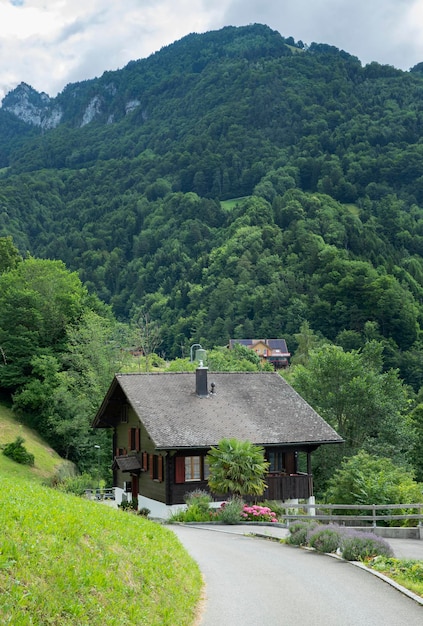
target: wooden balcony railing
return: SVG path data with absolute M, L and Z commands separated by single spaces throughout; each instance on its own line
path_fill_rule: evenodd
M 307 499 L 313 495 L 313 487 L 312 476 L 307 474 L 283 475 L 275 475 L 269 474 L 266 478 L 266 482 L 268 486 L 263 495 L 263 499 L 270 500 L 281 500 L 283 501 L 295 499 Z

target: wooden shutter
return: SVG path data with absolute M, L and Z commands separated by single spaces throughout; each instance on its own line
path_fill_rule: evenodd
M 128 449 L 130 450 L 134 449 L 132 447 L 132 428 L 129 428 L 128 431 Z
M 175 483 L 184 483 L 185 481 L 185 457 L 175 457 Z
M 142 455 L 142 468 L 144 471 L 148 471 L 148 456 L 147 452 L 143 452 Z
M 136 430 L 136 450 L 138 453 L 141 449 L 141 430 L 142 429 L 138 428 Z
M 154 456 L 155 455 L 151 454 L 149 456 L 149 468 L 150 478 L 153 479 L 154 477 Z
M 163 480 L 163 458 L 160 454 L 158 457 L 158 478 L 159 482 L 162 482 Z

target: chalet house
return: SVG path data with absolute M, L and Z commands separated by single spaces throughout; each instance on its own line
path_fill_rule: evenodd
M 194 373 L 169 373 L 117 374 L 114 379 L 93 421 L 93 428 L 113 428 L 113 473 L 118 502 L 123 489 L 129 493 L 129 497 L 138 498 L 139 507 L 148 507 L 154 516 L 167 517 L 172 508 L 183 503 L 187 493 L 196 489 L 208 490 L 206 455 L 211 446 L 216 446 L 222 438 L 235 438 L 262 445 L 270 465 L 264 498 L 284 501 L 311 498 L 313 494 L 311 455 L 320 445 L 342 443 L 342 439 L 276 372 L 250 373 L 209 373 L 207 368 L 200 365 Z M 213 494 L 216 500 L 223 500 L 224 496 Z
M 288 351 L 287 345 L 285 339 L 230 339 L 229 346 L 232 349 L 234 344 L 240 344 L 253 350 L 261 359 L 262 363 L 267 362 L 272 364 L 275 369 L 287 368 L 289 364 L 289 358 L 291 355 Z

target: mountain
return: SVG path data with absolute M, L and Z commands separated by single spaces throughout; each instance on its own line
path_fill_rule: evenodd
M 422 327 L 423 269 L 423 78 L 420 63 L 408 73 L 376 62 L 363 66 L 357 58 L 335 47 L 317 43 L 306 46 L 259 24 L 190 35 L 150 56 L 91 80 L 68 85 L 55 99 L 22 84 L 4 98 L 0 114 L 0 236 L 11 235 L 22 253 L 63 260 L 71 270 L 78 270 L 87 287 L 112 306 L 119 319 L 127 320 L 142 306 L 163 326 L 162 351 L 173 358 L 195 341 L 207 346 L 226 343 L 229 337 L 286 337 L 292 351 L 302 322 L 307 320 L 314 331 L 347 347 L 360 347 L 370 336 L 384 341 L 386 364 L 400 367 L 405 378 L 417 388 L 422 384 L 420 336 Z

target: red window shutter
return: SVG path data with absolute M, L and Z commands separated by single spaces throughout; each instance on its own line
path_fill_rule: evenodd
M 185 458 L 183 457 L 175 457 L 175 483 L 184 483 L 185 481 Z
M 162 482 L 163 480 L 163 458 L 162 456 L 158 456 L 158 478 L 159 482 Z
M 136 430 L 136 451 L 139 452 L 141 448 L 141 430 L 142 429 L 138 428 Z
M 142 466 L 144 471 L 147 471 L 148 469 L 148 456 L 147 452 L 143 452 L 142 455 Z
M 131 447 L 132 439 L 132 428 L 128 429 L 128 449 L 131 450 L 132 450 L 132 445 Z
M 150 478 L 154 479 L 154 463 L 153 456 L 155 455 L 150 454 L 149 457 L 149 468 Z

